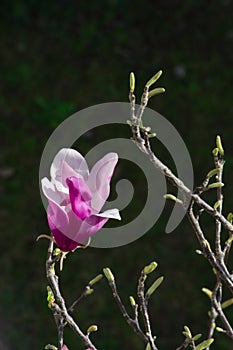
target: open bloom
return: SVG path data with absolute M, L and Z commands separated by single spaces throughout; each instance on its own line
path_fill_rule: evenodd
M 89 172 L 87 164 L 83 156 L 75 150 L 67 148 L 63 148 L 58 152 L 53 161 L 50 169 L 51 181 L 46 178 L 41 179 L 43 192 L 48 200 L 47 214 L 49 226 L 58 247 L 64 251 L 69 251 L 73 250 L 103 227 L 109 218 L 121 220 L 118 209 L 107 210 L 101 213 L 100 212 L 110 192 L 110 181 L 119 156 L 115 153 L 108 153 L 94 165 L 91 171 Z

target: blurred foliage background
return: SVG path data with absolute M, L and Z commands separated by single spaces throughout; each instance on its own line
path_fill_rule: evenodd
M 46 283 L 44 265 L 48 243 L 45 239 L 35 243 L 37 235 L 48 231 L 46 216 L 39 193 L 38 174 L 40 158 L 46 142 L 53 130 L 72 113 L 95 104 L 114 101 L 128 102 L 128 72 L 135 71 L 137 78 L 137 93 L 140 94 L 143 84 L 160 68 L 165 72 L 159 83 L 166 88 L 166 94 L 153 98 L 149 105 L 168 118 L 180 133 L 190 152 L 195 172 L 195 183 L 199 184 L 205 175 L 213 166 L 211 154 L 216 134 L 221 134 L 226 152 L 224 213 L 232 210 L 232 178 L 233 164 L 232 141 L 233 24 L 232 20 L 233 4 L 231 0 L 205 1 L 201 0 L 173 1 L 110 0 L 88 1 L 61 0 L 49 1 L 1 1 L 0 10 L 0 99 L 1 115 L 0 192 L 1 198 L 0 221 L 1 272 L 0 277 L 0 334 L 7 350 L 43 349 L 46 343 L 56 343 L 56 328 L 46 302 Z M 206 261 L 194 253 L 198 245 L 189 223 L 184 219 L 174 233 L 166 235 L 164 231 L 173 204 L 168 203 L 160 219 L 148 233 L 132 244 L 114 249 L 89 249 L 70 255 L 65 263 L 65 269 L 61 279 L 62 289 L 69 304 L 81 293 L 83 286 L 106 266 L 111 267 L 115 273 L 123 300 L 128 304 L 128 295 L 135 294 L 136 283 L 140 269 L 154 259 L 159 262 L 159 274 L 165 275 L 165 281 L 151 301 L 151 315 L 160 350 L 175 349 L 182 341 L 181 331 L 185 323 L 195 332 L 201 332 L 205 335 L 207 330 L 209 301 L 200 291 L 203 286 L 212 288 L 214 281 L 211 270 Z M 84 302 L 76 312 L 77 319 L 84 330 L 91 324 L 98 324 L 100 330 L 92 336 L 99 349 L 143 349 L 144 345 L 125 323 L 112 299 L 107 283 L 103 280 L 96 286 L 94 294 Z M 130 132 L 126 127 L 116 135 L 116 128 L 103 128 L 93 131 L 92 137 L 82 139 L 78 146 L 80 152 L 84 154 L 100 140 L 117 136 L 130 137 Z M 125 211 L 125 216 L 131 218 L 142 209 L 145 193 L 140 172 L 135 171 L 131 177 L 138 190 L 133 202 Z M 229 350 L 233 346 L 223 335 L 218 334 L 213 349 Z M 65 334 L 66 342 L 70 349 L 85 349 L 68 329 Z M 203 219 L 210 242 L 214 235 L 214 223 L 204 215 Z M 132 171 L 121 161 L 114 181 Z M 214 195 L 207 200 L 214 203 Z M 163 160 L 164 149 L 159 155 Z M 233 323 L 232 311 L 230 317 Z

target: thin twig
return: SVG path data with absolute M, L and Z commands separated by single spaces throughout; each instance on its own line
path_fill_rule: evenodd
M 223 324 L 225 328 L 226 333 L 232 340 L 233 338 L 233 330 L 225 314 L 222 309 L 221 303 L 217 300 L 216 296 L 213 296 L 213 304 Z
M 82 340 L 85 345 L 94 350 L 98 350 L 97 349 L 92 342 L 89 337 L 89 336 L 84 334 L 69 313 L 67 309 L 66 305 L 59 288 L 58 276 L 56 276 L 53 255 L 53 245 L 54 245 L 53 241 L 50 241 L 49 245 L 47 258 L 46 263 L 46 273 L 49 284 L 54 296 L 55 302 L 51 305 L 51 309 L 54 315 L 58 329 L 58 334 L 59 338 L 58 343 L 58 350 L 61 350 L 61 346 L 63 345 L 63 332 L 64 324 L 67 323 L 77 336 Z
M 216 238 L 215 242 L 216 256 L 218 260 L 222 261 L 224 257 L 221 245 L 221 229 L 222 225 L 220 221 L 221 220 L 216 219 Z M 214 156 L 215 167 L 220 169 L 217 175 L 216 176 L 218 182 L 222 182 L 223 170 L 224 162 L 220 157 L 216 156 Z M 222 214 L 223 201 L 222 188 L 223 187 L 218 187 L 217 190 L 217 200 L 219 203 L 219 205 L 216 210 L 218 211 L 218 213 Z
M 188 208 L 187 215 L 191 223 L 195 233 L 202 248 L 204 256 L 205 256 L 211 265 L 216 271 L 218 274 L 220 278 L 224 282 L 231 292 L 232 294 L 233 292 L 233 283 L 232 278 L 224 263 L 217 261 L 215 255 L 211 249 L 210 246 L 205 238 L 204 234 L 200 226 L 199 222 L 196 218 L 193 212 L 193 204 L 192 201 L 189 210 Z
M 157 350 L 158 348 L 156 347 L 154 337 L 153 338 L 150 322 L 147 305 L 145 298 L 145 286 L 144 286 L 147 276 L 142 269 L 141 275 L 138 282 L 138 295 L 140 307 L 140 311 L 142 315 L 146 332 L 146 333 L 148 340 L 149 343 L 152 350 Z
M 109 285 L 112 291 L 113 296 L 116 301 L 123 316 L 126 320 L 127 322 L 133 329 L 143 340 L 144 342 L 148 342 L 148 338 L 147 337 L 143 332 L 139 324 L 138 319 L 136 316 L 137 315 L 135 312 L 135 319 L 132 319 L 129 315 L 122 301 L 118 292 L 115 280 L 113 281 L 108 280 Z
M 90 291 L 90 287 L 91 286 L 87 285 L 82 293 L 72 304 L 68 309 L 68 312 L 73 312 L 75 307 L 85 298 L 88 296 L 88 291 Z

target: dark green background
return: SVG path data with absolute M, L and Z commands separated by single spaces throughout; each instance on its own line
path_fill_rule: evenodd
M 3 1 L 0 6 L 0 108 L 0 144 L 0 191 L 1 199 L 0 222 L 1 271 L 0 284 L 0 334 L 12 350 L 43 349 L 46 343 L 56 343 L 56 331 L 52 315 L 46 305 L 46 283 L 44 265 L 48 242 L 44 240 L 35 243 L 38 234 L 48 232 L 45 212 L 41 202 L 38 183 L 38 172 L 40 157 L 46 142 L 52 132 L 63 120 L 76 111 L 95 104 L 114 101 L 127 101 L 129 72 L 134 71 L 137 76 L 137 94 L 141 92 L 144 82 L 159 69 L 165 71 L 159 85 L 166 87 L 166 94 L 153 99 L 149 105 L 168 118 L 182 136 L 190 152 L 195 172 L 195 183 L 198 184 L 212 167 L 211 151 L 217 133 L 221 134 L 226 151 L 225 186 L 225 212 L 232 210 L 232 178 L 233 164 L 232 141 L 233 24 L 232 19 L 233 5 L 230 0 L 208 1 L 138 1 L 121 0 L 77 1 L 59 0 L 50 2 L 29 0 L 25 1 Z M 158 345 L 160 350 L 175 349 L 182 341 L 181 332 L 184 324 L 190 325 L 194 332 L 206 333 L 208 300 L 200 291 L 203 286 L 211 288 L 214 282 L 211 270 L 206 261 L 194 253 L 198 245 L 187 219 L 170 236 L 163 233 L 172 205 L 168 203 L 163 214 L 152 230 L 142 238 L 130 245 L 114 249 L 89 249 L 71 254 L 65 263 L 65 268 L 61 278 L 62 291 L 70 304 L 81 292 L 83 286 L 106 266 L 111 267 L 115 273 L 123 299 L 128 306 L 128 295 L 135 295 L 136 282 L 140 269 L 152 260 L 159 261 L 159 271 L 153 276 L 165 275 L 165 281 L 151 301 L 151 314 L 154 332 L 158 337 Z M 91 324 L 98 324 L 100 330 L 92 337 L 99 349 L 144 349 L 144 345 L 125 323 L 112 299 L 107 283 L 103 280 L 96 287 L 95 293 L 76 310 L 78 322 L 84 330 Z M 133 203 L 123 212 L 126 221 L 138 214 L 143 207 L 144 191 L 143 174 L 121 161 L 112 183 L 130 173 L 137 189 Z M 76 147 L 84 154 L 99 141 L 117 136 L 130 137 L 130 129 L 110 128 L 95 129 L 91 138 L 83 138 Z M 227 350 L 232 348 L 232 344 L 222 335 L 217 335 L 213 349 Z M 68 329 L 65 334 L 66 342 L 70 349 L 85 349 Z M 155 139 L 153 146 L 156 153 L 164 161 L 172 165 L 171 159 Z M 214 235 L 214 223 L 204 215 L 203 219 L 210 242 Z M 215 201 L 214 194 L 207 196 L 211 204 Z

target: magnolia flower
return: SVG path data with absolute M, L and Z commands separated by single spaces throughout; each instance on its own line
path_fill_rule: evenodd
M 43 192 L 48 200 L 47 216 L 49 226 L 58 247 L 64 251 L 69 251 L 73 250 L 103 227 L 109 218 L 121 220 L 118 209 L 112 209 L 100 212 L 110 192 L 110 181 L 119 156 L 115 153 L 108 153 L 94 165 L 91 171 L 89 172 L 87 164 L 83 156 L 75 150 L 67 148 L 63 148 L 58 152 L 53 161 L 50 170 L 51 180 L 44 178 L 41 180 Z
M 64 344 L 62 346 L 62 350 L 69 350 L 67 346 Z

